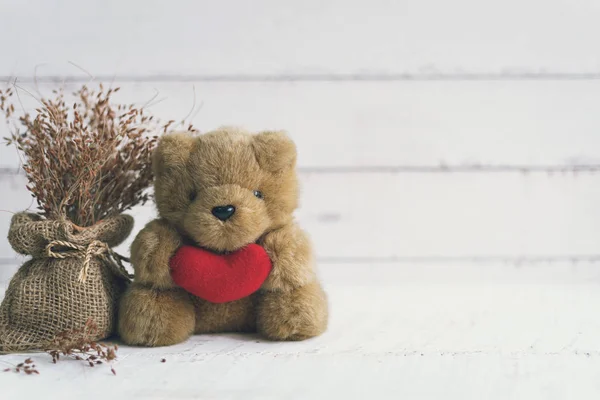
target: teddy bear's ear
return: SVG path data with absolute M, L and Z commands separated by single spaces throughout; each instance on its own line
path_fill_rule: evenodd
M 187 132 L 183 133 L 174 133 L 168 134 L 160 138 L 156 147 L 153 153 L 152 162 L 152 167 L 154 175 L 160 175 L 169 169 L 176 169 L 185 167 L 188 159 L 195 139 L 191 133 Z
M 277 172 L 295 167 L 297 155 L 296 148 L 294 143 L 284 131 L 265 131 L 254 136 L 252 145 L 260 167 L 271 172 Z

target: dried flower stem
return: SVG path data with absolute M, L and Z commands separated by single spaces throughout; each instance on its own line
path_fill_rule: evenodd
M 62 91 L 54 91 L 55 98 L 40 100 L 41 105 L 33 117 L 27 113 L 17 117 L 11 98 L 17 93 L 14 87 L 0 92 L 0 110 L 9 122 L 10 136 L 6 138 L 7 144 L 14 144 L 24 156 L 23 167 L 28 180 L 27 188 L 36 200 L 41 214 L 50 219 L 66 218 L 80 227 L 90 226 L 102 219 L 117 215 L 139 204 L 144 204 L 149 198 L 147 191 L 152 181 L 151 155 L 159 135 L 170 130 L 173 121 L 162 124 L 152 116 L 147 115 L 143 107 L 139 108 L 132 104 L 112 106 L 111 98 L 120 88 L 104 90 L 101 84 L 99 91 L 95 92 L 84 86 L 74 94 L 75 101 L 69 106 Z M 196 131 L 190 124 L 189 130 Z
M 92 320 L 88 320 L 84 327 L 80 329 L 69 330 L 58 335 L 47 347 L 45 351 L 52 357 L 53 363 L 57 363 L 61 356 L 66 357 L 83 362 L 91 367 L 102 364 L 108 364 L 111 368 L 111 372 L 116 376 L 116 372 L 111 364 L 117 357 L 116 353 L 118 349 L 117 345 L 111 346 L 104 343 L 98 343 L 90 339 L 97 335 L 97 326 Z
M 39 374 L 39 372 L 36 368 L 35 364 L 33 364 L 33 360 L 31 358 L 27 358 L 24 362 L 18 364 L 12 368 L 7 368 L 3 369 L 3 372 L 9 372 L 13 371 L 17 373 L 23 372 L 24 373 L 28 375 L 37 374 Z

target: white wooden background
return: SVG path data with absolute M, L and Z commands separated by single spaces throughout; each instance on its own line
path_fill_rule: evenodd
M 43 94 L 60 84 L 72 89 L 90 79 L 77 65 L 94 76 L 94 82 L 111 82 L 123 88 L 121 99 L 143 104 L 159 93 L 152 111 L 163 119 L 180 119 L 187 115 L 195 100 L 202 107 L 193 121 L 203 132 L 226 123 L 253 129 L 286 128 L 298 143 L 303 191 L 300 219 L 313 235 L 321 260 L 408 260 L 452 257 L 508 259 L 596 259 L 600 253 L 600 213 L 593 212 L 600 201 L 600 99 L 599 2 L 591 0 L 512 0 L 500 2 L 470 0 L 334 1 L 279 2 L 274 0 L 205 2 L 201 1 L 148 2 L 4 1 L 0 3 L 2 22 L 0 76 L 6 81 L 16 77 L 25 109 L 35 106 L 35 77 Z M 0 149 L 0 180 L 4 188 L 0 209 L 14 212 L 30 206 L 13 148 Z M 152 216 L 153 209 L 137 209 L 138 226 Z M 0 260 L 13 257 L 6 242 L 0 242 Z M 1 212 L 0 230 L 6 232 L 10 214 Z
M 439 332 L 412 347 L 396 339 L 385 353 L 386 341 L 366 356 L 436 349 L 457 350 L 468 357 L 435 369 L 439 373 L 455 368 L 471 376 L 488 364 L 468 360 L 480 351 L 520 351 L 522 343 L 543 343 L 542 354 L 567 354 L 563 365 L 586 368 L 579 355 L 599 350 L 593 339 L 600 329 L 594 319 L 574 317 L 573 310 L 600 303 L 593 293 L 599 280 L 600 236 L 600 3 L 596 0 L 410 0 L 198 1 L 80 1 L 4 0 L 0 2 L 0 80 L 16 79 L 24 109 L 34 107 L 36 90 L 46 93 L 59 84 L 72 89 L 91 80 L 122 87 L 119 99 L 144 104 L 158 93 L 151 111 L 163 119 L 182 119 L 195 103 L 203 106 L 192 122 L 204 132 L 224 124 L 253 129 L 287 129 L 297 143 L 303 193 L 298 218 L 313 236 L 321 269 L 332 284 L 354 274 L 375 287 L 380 275 L 387 285 L 399 284 L 410 293 L 390 301 L 395 304 L 426 303 L 440 293 L 446 300 L 459 286 L 466 293 L 452 303 L 457 309 L 475 307 L 482 295 L 498 294 L 497 303 L 483 301 L 475 315 L 497 315 L 469 334 L 451 331 L 457 319 L 434 313 L 439 322 L 419 320 L 418 314 L 402 314 L 404 322 L 422 325 L 401 337 Z M 479 398 L 525 398 L 585 394 L 596 387 L 578 375 L 577 385 L 550 389 L 550 382 L 565 376 L 558 366 L 549 373 L 542 358 L 535 368 L 526 359 L 516 363 L 536 377 L 511 391 L 500 390 Z M 11 213 L 31 206 L 13 148 L 0 148 L 0 231 L 6 233 Z M 14 254 L 5 241 L 0 241 L 0 259 L 6 279 L 14 269 Z M 134 210 L 137 230 L 155 214 L 151 206 Z M 347 292 L 334 292 L 335 301 L 347 301 L 368 316 L 369 307 L 348 300 Z M 543 336 L 557 327 L 557 320 L 568 321 L 558 339 Z M 429 381 L 410 380 L 409 388 L 428 390 Z M 511 362 L 501 358 L 491 371 L 506 371 Z M 367 323 L 390 326 L 383 312 Z M 517 284 L 507 292 L 490 285 L 494 282 Z M 451 393 L 464 395 L 469 386 L 467 379 Z M 509 326 L 515 331 L 504 338 L 497 330 Z M 586 339 L 578 343 L 570 337 L 581 330 Z M 435 286 L 409 286 L 416 279 Z M 354 318 L 346 308 L 337 319 Z M 531 284 L 551 284 L 536 292 Z M 445 332 L 463 341 L 444 340 Z M 390 303 L 377 296 L 379 308 Z M 521 353 L 533 357 L 533 346 Z M 341 355 L 355 346 L 340 347 Z M 570 281 L 569 289 L 555 285 Z

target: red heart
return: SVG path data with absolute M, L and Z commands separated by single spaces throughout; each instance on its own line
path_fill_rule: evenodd
M 182 246 L 170 260 L 171 275 L 174 282 L 187 291 L 203 299 L 213 303 L 223 303 L 246 297 L 257 291 L 269 275 L 272 267 L 270 259 L 263 247 L 256 244 L 251 244 L 235 252 L 224 255 L 219 255 L 194 246 Z

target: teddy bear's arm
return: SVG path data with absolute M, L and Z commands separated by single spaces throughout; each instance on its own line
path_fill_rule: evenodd
M 195 309 L 190 295 L 180 288 L 175 287 L 170 275 L 169 261 L 171 257 L 181 245 L 181 239 L 176 230 L 163 220 L 158 219 L 148 223 L 137 235 L 131 247 L 131 259 L 135 274 L 134 282 L 128 289 L 121 300 L 118 316 L 118 332 L 124 342 L 133 345 L 160 346 L 176 344 L 186 340 L 193 332 L 195 324 Z
M 270 257 L 273 264 L 273 269 L 267 281 L 263 284 L 257 307 L 257 330 L 272 340 L 301 340 L 320 335 L 327 329 L 328 321 L 328 302 L 327 297 L 318 280 L 314 268 L 314 262 L 311 244 L 307 235 L 296 224 L 291 224 L 266 235 L 262 243 Z
M 140 231 L 134 240 L 131 247 L 131 262 L 134 269 L 136 282 L 151 285 L 152 287 L 164 289 L 175 287 L 170 274 L 169 260 L 181 245 L 181 238 L 177 231 L 173 228 L 164 220 L 157 219 L 150 222 Z
M 291 223 L 281 228 L 273 231 L 266 234 L 260 244 L 264 247 L 271 260 L 273 268 L 268 278 L 262 286 L 263 290 L 280 290 L 287 291 L 304 286 L 307 284 L 316 280 L 316 275 L 314 269 L 314 260 L 311 243 L 307 235 L 296 223 Z

